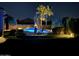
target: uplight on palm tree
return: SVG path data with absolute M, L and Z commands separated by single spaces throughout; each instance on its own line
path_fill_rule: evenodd
M 39 17 L 40 23 L 40 28 L 42 28 L 42 22 L 44 18 L 44 16 L 46 13 L 45 14 L 46 7 L 42 5 L 41 4 L 38 8 L 37 6 L 37 10 L 40 15 L 40 19 Z
M 41 5 L 37 7 L 37 10 L 39 14 L 39 18 L 40 22 L 39 27 L 42 28 L 42 21 L 46 21 L 46 25 L 47 23 L 47 22 L 48 18 L 47 20 L 48 16 L 49 16 L 49 17 L 53 15 L 52 9 L 50 9 L 48 5 L 47 7 L 43 5 Z

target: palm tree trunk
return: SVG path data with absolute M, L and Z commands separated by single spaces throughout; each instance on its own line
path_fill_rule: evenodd
M 9 28 L 8 20 L 5 21 L 7 21 L 6 24 L 6 30 L 10 29 Z
M 46 21 L 46 27 L 47 25 L 47 19 Z
M 1 14 L 0 16 L 0 36 L 2 36 L 3 26 L 3 19 Z
M 47 22 L 48 18 L 46 14 L 46 25 L 47 27 Z
M 40 24 L 40 29 L 42 29 L 42 21 L 43 15 L 41 13 Z
M 40 26 L 41 24 L 40 29 L 42 29 L 42 21 L 41 19 Z

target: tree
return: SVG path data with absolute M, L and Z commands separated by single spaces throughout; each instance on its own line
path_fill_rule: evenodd
M 50 9 L 48 5 L 47 8 L 47 16 L 49 16 L 49 17 L 53 15 L 53 14 L 51 7 Z M 47 24 L 47 18 L 46 20 L 46 26 Z
M 49 6 L 45 7 L 44 5 L 39 5 L 41 6 L 37 7 L 38 12 L 40 15 L 39 19 L 40 21 L 40 28 L 42 28 L 42 21 L 46 21 L 46 26 L 47 24 L 47 17 L 53 15 L 53 13 L 51 9 L 50 10 Z M 46 17 L 45 18 L 45 16 L 46 16 Z
M 79 26 L 78 28 L 79 24 L 79 18 L 72 18 L 69 22 L 69 26 L 72 32 L 76 34 L 79 34 Z
M 71 17 L 64 17 L 62 20 L 63 27 L 65 28 L 64 31 L 66 35 L 70 29 L 69 24 L 69 23 L 71 19 Z
M 40 21 L 40 28 L 42 28 L 42 21 L 44 21 L 45 20 L 44 15 L 46 15 L 46 7 L 42 5 L 38 6 L 40 7 L 37 7 L 38 12 L 40 15 L 39 19 Z
M 3 33 L 3 26 L 4 22 L 3 24 L 4 20 L 3 21 L 4 17 L 3 17 L 5 14 L 6 13 L 4 8 L 2 7 L 0 7 L 0 37 Z
M 4 22 L 3 24 L 4 18 L 3 17 L 5 14 L 5 9 L 1 7 L 0 8 L 0 43 L 4 43 L 6 40 L 4 37 L 4 32 L 3 29 L 4 31 L 3 26 Z
M 6 26 L 6 30 L 10 29 L 9 28 L 9 24 L 10 20 L 12 24 L 13 21 L 15 19 L 11 16 L 7 14 L 3 16 L 6 17 L 4 19 Z

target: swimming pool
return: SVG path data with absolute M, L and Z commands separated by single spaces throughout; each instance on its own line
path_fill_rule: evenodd
M 34 33 L 34 29 L 36 29 L 32 27 L 30 28 L 26 28 L 25 27 L 24 32 L 29 32 Z M 37 32 L 35 33 L 49 33 L 49 31 L 44 29 L 42 32 L 42 29 L 38 29 L 37 27 Z

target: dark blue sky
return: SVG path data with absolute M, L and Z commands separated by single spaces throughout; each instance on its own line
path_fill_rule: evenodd
M 58 23 L 60 19 L 61 21 L 62 17 L 67 16 L 75 17 L 79 17 L 79 3 L 77 2 L 72 2 L 74 3 L 68 2 L 63 2 L 59 3 L 61 2 L 56 3 L 58 2 L 54 3 L 56 2 L 46 3 L 47 2 L 43 3 L 41 2 L 39 3 L 35 2 L 37 3 L 32 2 L 28 3 L 30 2 L 19 2 L 15 3 L 11 2 L 13 3 L 9 2 L 10 3 L 6 2 L 5 3 L 3 2 L 4 3 L 0 2 L 0 7 L 6 8 L 4 9 L 8 12 L 7 13 L 17 18 L 29 18 L 27 17 L 32 18 L 34 18 L 36 10 L 36 7 L 40 5 L 41 4 L 45 5 L 49 5 L 53 8 L 54 12 L 54 17 L 53 15 L 52 20 L 58 20 Z

